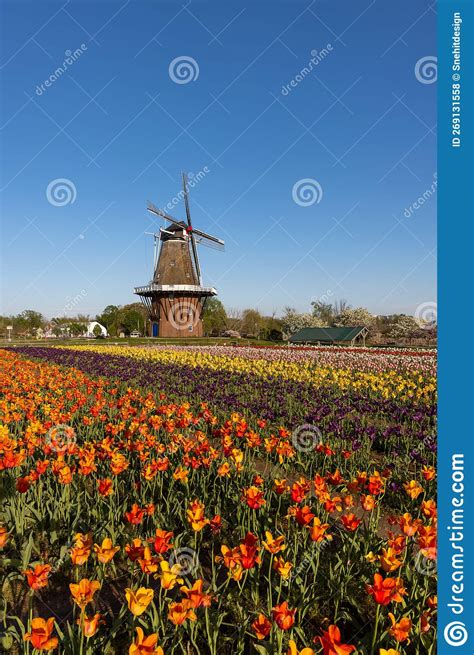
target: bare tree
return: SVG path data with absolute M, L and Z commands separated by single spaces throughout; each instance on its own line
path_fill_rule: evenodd
M 235 308 L 226 308 L 226 327 L 231 330 L 240 331 L 242 320 L 242 310 Z

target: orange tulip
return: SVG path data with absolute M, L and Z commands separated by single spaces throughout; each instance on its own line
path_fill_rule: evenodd
M 198 608 L 202 606 L 207 607 L 211 606 L 212 597 L 210 594 L 206 594 L 202 592 L 203 584 L 203 580 L 198 578 L 190 588 L 183 586 L 179 589 L 186 597 L 190 604 L 191 608 Z
M 374 508 L 376 504 L 376 500 L 375 499 L 372 495 L 368 494 L 366 495 L 361 495 L 361 504 L 364 510 L 367 511 L 372 511 Z
M 279 495 L 282 495 L 288 489 L 287 480 L 285 479 L 280 480 L 278 479 L 274 479 L 274 488 L 275 492 Z
M 202 530 L 210 521 L 204 517 L 205 508 L 204 504 L 197 499 L 191 502 L 188 510 L 187 511 L 187 519 L 194 531 L 198 532 Z
M 83 611 L 87 604 L 92 601 L 94 595 L 101 585 L 98 581 L 91 581 L 86 578 L 82 578 L 78 584 L 70 583 L 69 587 L 74 601 Z
M 262 490 L 255 486 L 252 486 L 243 490 L 243 499 L 250 508 L 255 510 L 259 509 L 266 504 L 266 500 L 264 498 L 264 494 Z
M 424 491 L 422 487 L 420 486 L 416 480 L 411 480 L 403 485 L 406 492 L 409 497 L 414 500 L 415 499 Z
M 181 571 L 181 566 L 176 563 L 170 567 L 169 563 L 165 559 L 160 562 L 161 573 L 157 576 L 160 578 L 162 588 L 167 589 L 173 589 L 178 583 L 181 584 L 183 583 L 183 579 L 178 576 Z
M 48 577 L 52 569 L 51 565 L 44 565 L 38 564 L 32 569 L 28 569 L 23 573 L 26 575 L 28 584 L 30 588 L 35 589 L 39 589 L 48 585 Z
M 273 567 L 279 574 L 283 579 L 289 579 L 293 565 L 290 561 L 285 561 L 283 557 L 276 557 L 273 563 Z
M 260 613 L 257 618 L 253 621 L 252 626 L 253 629 L 258 640 L 262 640 L 266 638 L 270 632 L 272 625 L 268 618 L 264 614 Z
M 279 628 L 283 630 L 289 630 L 293 626 L 295 621 L 294 618 L 297 609 L 289 610 L 287 601 L 285 601 L 280 604 L 275 606 L 272 610 L 272 615 Z
M 170 603 L 169 608 L 168 618 L 173 624 L 177 625 L 181 625 L 188 619 L 191 621 L 196 621 L 197 617 L 188 599 L 184 599 L 180 602 L 174 602 Z
M 399 523 L 400 527 L 406 536 L 413 536 L 418 530 L 421 524 L 421 521 L 417 519 L 412 519 L 412 516 L 408 513 L 406 513 L 400 518 Z
M 366 585 L 367 592 L 372 595 L 376 603 L 384 606 L 393 601 L 396 602 L 402 602 L 402 596 L 406 593 L 402 585 L 400 578 L 383 578 L 380 574 L 376 573 L 374 576 L 374 585 Z
M 137 525 L 142 522 L 145 515 L 145 509 L 140 508 L 135 502 L 132 506 L 131 510 L 125 513 L 125 516 L 128 522 L 133 525 Z
M 398 569 L 402 565 L 402 561 L 398 560 L 396 551 L 390 547 L 386 549 L 382 549 L 381 555 L 379 555 L 379 559 L 382 569 L 386 572 L 392 572 Z
M 427 517 L 432 519 L 436 518 L 437 514 L 437 509 L 436 504 L 434 500 L 428 500 L 422 502 L 421 507 L 422 513 Z
M 129 559 L 133 562 L 136 561 L 142 557 L 144 553 L 144 547 L 141 540 L 136 538 L 131 542 L 133 543 L 125 545 L 125 550 Z
M 432 480 L 435 476 L 436 475 L 436 471 L 434 467 L 424 465 L 422 469 L 422 474 L 425 480 L 428 481 Z
M 396 622 L 394 615 L 391 613 L 388 614 L 392 625 L 388 632 L 399 642 L 407 641 L 412 627 L 412 621 L 407 617 L 402 618 L 399 622 Z
M 261 542 L 263 546 L 269 553 L 276 554 L 284 550 L 287 547 L 284 543 L 284 536 L 279 536 L 274 539 L 270 531 L 265 531 L 266 541 Z
M 0 548 L 3 548 L 8 542 L 10 535 L 10 534 L 4 526 L 0 526 Z
M 84 564 L 88 559 L 90 555 L 92 547 L 93 541 L 91 533 L 87 534 L 77 533 L 74 538 L 74 546 L 71 551 L 71 559 L 74 564 L 79 566 Z
M 138 561 L 140 565 L 142 572 L 148 575 L 155 573 L 158 569 L 158 558 L 152 556 L 150 548 L 147 545 L 144 549 L 142 557 Z
M 98 561 L 104 564 L 110 562 L 116 553 L 120 550 L 120 546 L 112 546 L 112 540 L 109 538 L 104 538 L 101 545 L 95 544 L 94 548 Z
M 311 512 L 311 508 L 307 505 L 306 506 L 295 508 L 294 515 L 298 524 L 301 526 L 305 526 L 309 524 L 316 516 Z M 291 512 L 292 508 L 290 508 L 290 513 L 294 513 Z
M 155 537 L 148 541 L 153 542 L 154 548 L 157 554 L 164 554 L 173 547 L 171 540 L 173 537 L 173 532 L 170 532 L 157 528 L 155 533 Z
M 45 651 L 54 650 L 58 645 L 58 638 L 51 636 L 54 629 L 54 618 L 52 617 L 46 620 L 38 617 L 39 618 L 33 618 L 31 622 L 31 632 L 26 633 L 24 636 L 24 641 L 28 641 L 32 643 L 33 647 L 39 650 L 47 650 Z
M 90 638 L 95 635 L 99 627 L 99 624 L 104 623 L 102 615 L 98 613 L 94 614 L 91 618 L 84 614 L 81 622 L 81 616 L 77 620 L 77 624 L 81 625 L 82 622 L 82 629 L 84 634 L 86 638 Z
M 139 616 L 144 613 L 153 599 L 154 594 L 153 589 L 149 588 L 141 587 L 135 591 L 130 588 L 126 588 L 125 593 L 129 609 L 134 616 Z
M 341 636 L 339 628 L 335 625 L 330 625 L 327 631 L 323 632 L 322 636 L 315 638 L 315 641 L 318 640 L 323 648 L 323 655 L 349 655 L 352 651 L 356 650 L 355 646 L 341 643 Z
M 353 532 L 357 529 L 361 522 L 361 520 L 356 517 L 354 513 L 350 513 L 341 517 L 341 521 L 346 529 Z
M 290 640 L 288 644 L 288 648 L 287 655 L 315 655 L 314 651 L 312 648 L 306 647 L 299 651 L 296 644 L 293 640 Z
M 113 483 L 111 479 L 107 478 L 105 479 L 101 479 L 97 480 L 98 491 L 100 495 L 106 497 L 112 494 L 113 492 Z
M 145 637 L 142 627 L 137 627 L 136 630 L 137 635 L 134 641 L 129 648 L 129 655 L 164 655 L 164 652 L 161 646 L 157 646 L 158 635 L 156 634 L 149 635 Z
M 321 521 L 318 517 L 314 517 L 312 526 L 306 526 L 309 531 L 311 540 L 317 543 L 319 543 L 326 539 L 327 540 L 331 541 L 333 536 L 326 534 L 326 530 L 330 527 L 328 523 L 321 523 Z

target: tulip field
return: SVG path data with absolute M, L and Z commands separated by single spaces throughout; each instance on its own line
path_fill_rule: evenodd
M 0 652 L 16 654 L 58 653 L 68 655 L 247 655 L 397 655 L 436 654 L 436 351 L 394 349 L 207 346 L 126 346 L 89 342 L 76 346 L 22 346 L 0 349 L 0 459 L 2 502 L 0 517 L 1 616 Z

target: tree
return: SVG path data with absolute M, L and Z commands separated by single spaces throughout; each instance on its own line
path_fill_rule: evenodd
M 227 317 L 225 309 L 221 301 L 216 298 L 210 298 L 206 303 L 203 315 L 203 325 L 205 334 L 209 335 L 218 336 L 226 329 L 227 321 Z
M 227 329 L 240 332 L 241 331 L 242 317 L 242 310 L 235 308 L 226 308 L 226 327 Z
M 249 335 L 259 337 L 263 318 L 258 310 L 252 309 L 245 309 L 242 314 L 241 333 L 244 335 Z
M 317 318 L 324 325 L 329 326 L 333 323 L 335 316 L 333 305 L 329 303 L 325 303 L 321 301 L 310 302 L 313 308 L 313 316 Z
M 284 337 L 288 338 L 301 329 L 308 327 L 322 327 L 323 325 L 319 318 L 310 313 L 298 313 L 294 308 L 286 307 L 285 312 L 281 320 Z
M 17 316 L 15 321 L 18 331 L 31 333 L 38 328 L 44 326 L 46 322 L 45 319 L 41 313 L 34 310 L 25 310 Z
M 313 315 L 321 321 L 323 326 L 332 326 L 337 316 L 341 314 L 350 307 L 346 300 L 342 299 L 331 303 L 320 301 L 315 301 L 311 302 L 313 309 Z
M 366 308 L 359 307 L 354 309 L 346 308 L 334 319 L 335 326 L 342 327 L 351 327 L 362 326 L 366 327 L 369 331 L 373 331 L 376 321 L 376 317 L 369 312 Z
M 412 316 L 399 315 L 390 327 L 387 333 L 389 337 L 397 340 L 402 339 L 407 339 L 410 344 L 413 338 L 424 336 L 423 331 Z
M 86 331 L 86 326 L 87 325 L 76 322 L 72 322 L 69 327 L 70 331 L 73 336 L 78 336 L 84 334 Z
M 103 311 L 101 315 L 97 315 L 96 318 L 97 321 L 106 327 L 108 333 L 115 336 L 117 333 L 118 321 L 120 310 L 118 306 L 112 305 L 108 305 Z

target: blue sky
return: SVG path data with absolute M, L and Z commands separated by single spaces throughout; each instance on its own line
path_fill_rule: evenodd
M 382 0 L 291 2 L 200 2 L 86 1 L 61 2 L 3 2 L 2 95 L 2 313 L 16 313 L 28 307 L 51 315 L 100 312 L 106 305 L 134 302 L 133 287 L 150 281 L 152 264 L 152 238 L 144 234 L 161 224 L 146 214 L 147 199 L 162 207 L 180 191 L 180 171 L 208 171 L 190 193 L 191 211 L 194 225 L 226 240 L 225 253 L 200 248 L 204 282 L 216 286 L 226 307 L 256 307 L 266 313 L 280 313 L 287 304 L 305 312 L 313 299 L 345 299 L 354 306 L 367 306 L 373 313 L 414 312 L 419 304 L 435 300 L 436 291 L 436 113 L 436 84 L 414 72 L 418 61 L 436 55 L 435 11 L 428 1 L 413 0 L 390 4 Z M 66 179 L 74 202 L 50 204 L 46 189 L 57 179 Z M 184 56 L 192 59 L 187 83 L 174 82 L 170 62 Z M 307 179 L 316 190 L 312 204 L 300 205 L 294 200 L 299 181 Z M 317 50 L 327 54 L 309 74 L 299 76 Z M 47 88 L 44 84 L 75 50 L 62 72 Z M 173 213 L 180 218 L 185 210 L 179 205 Z

